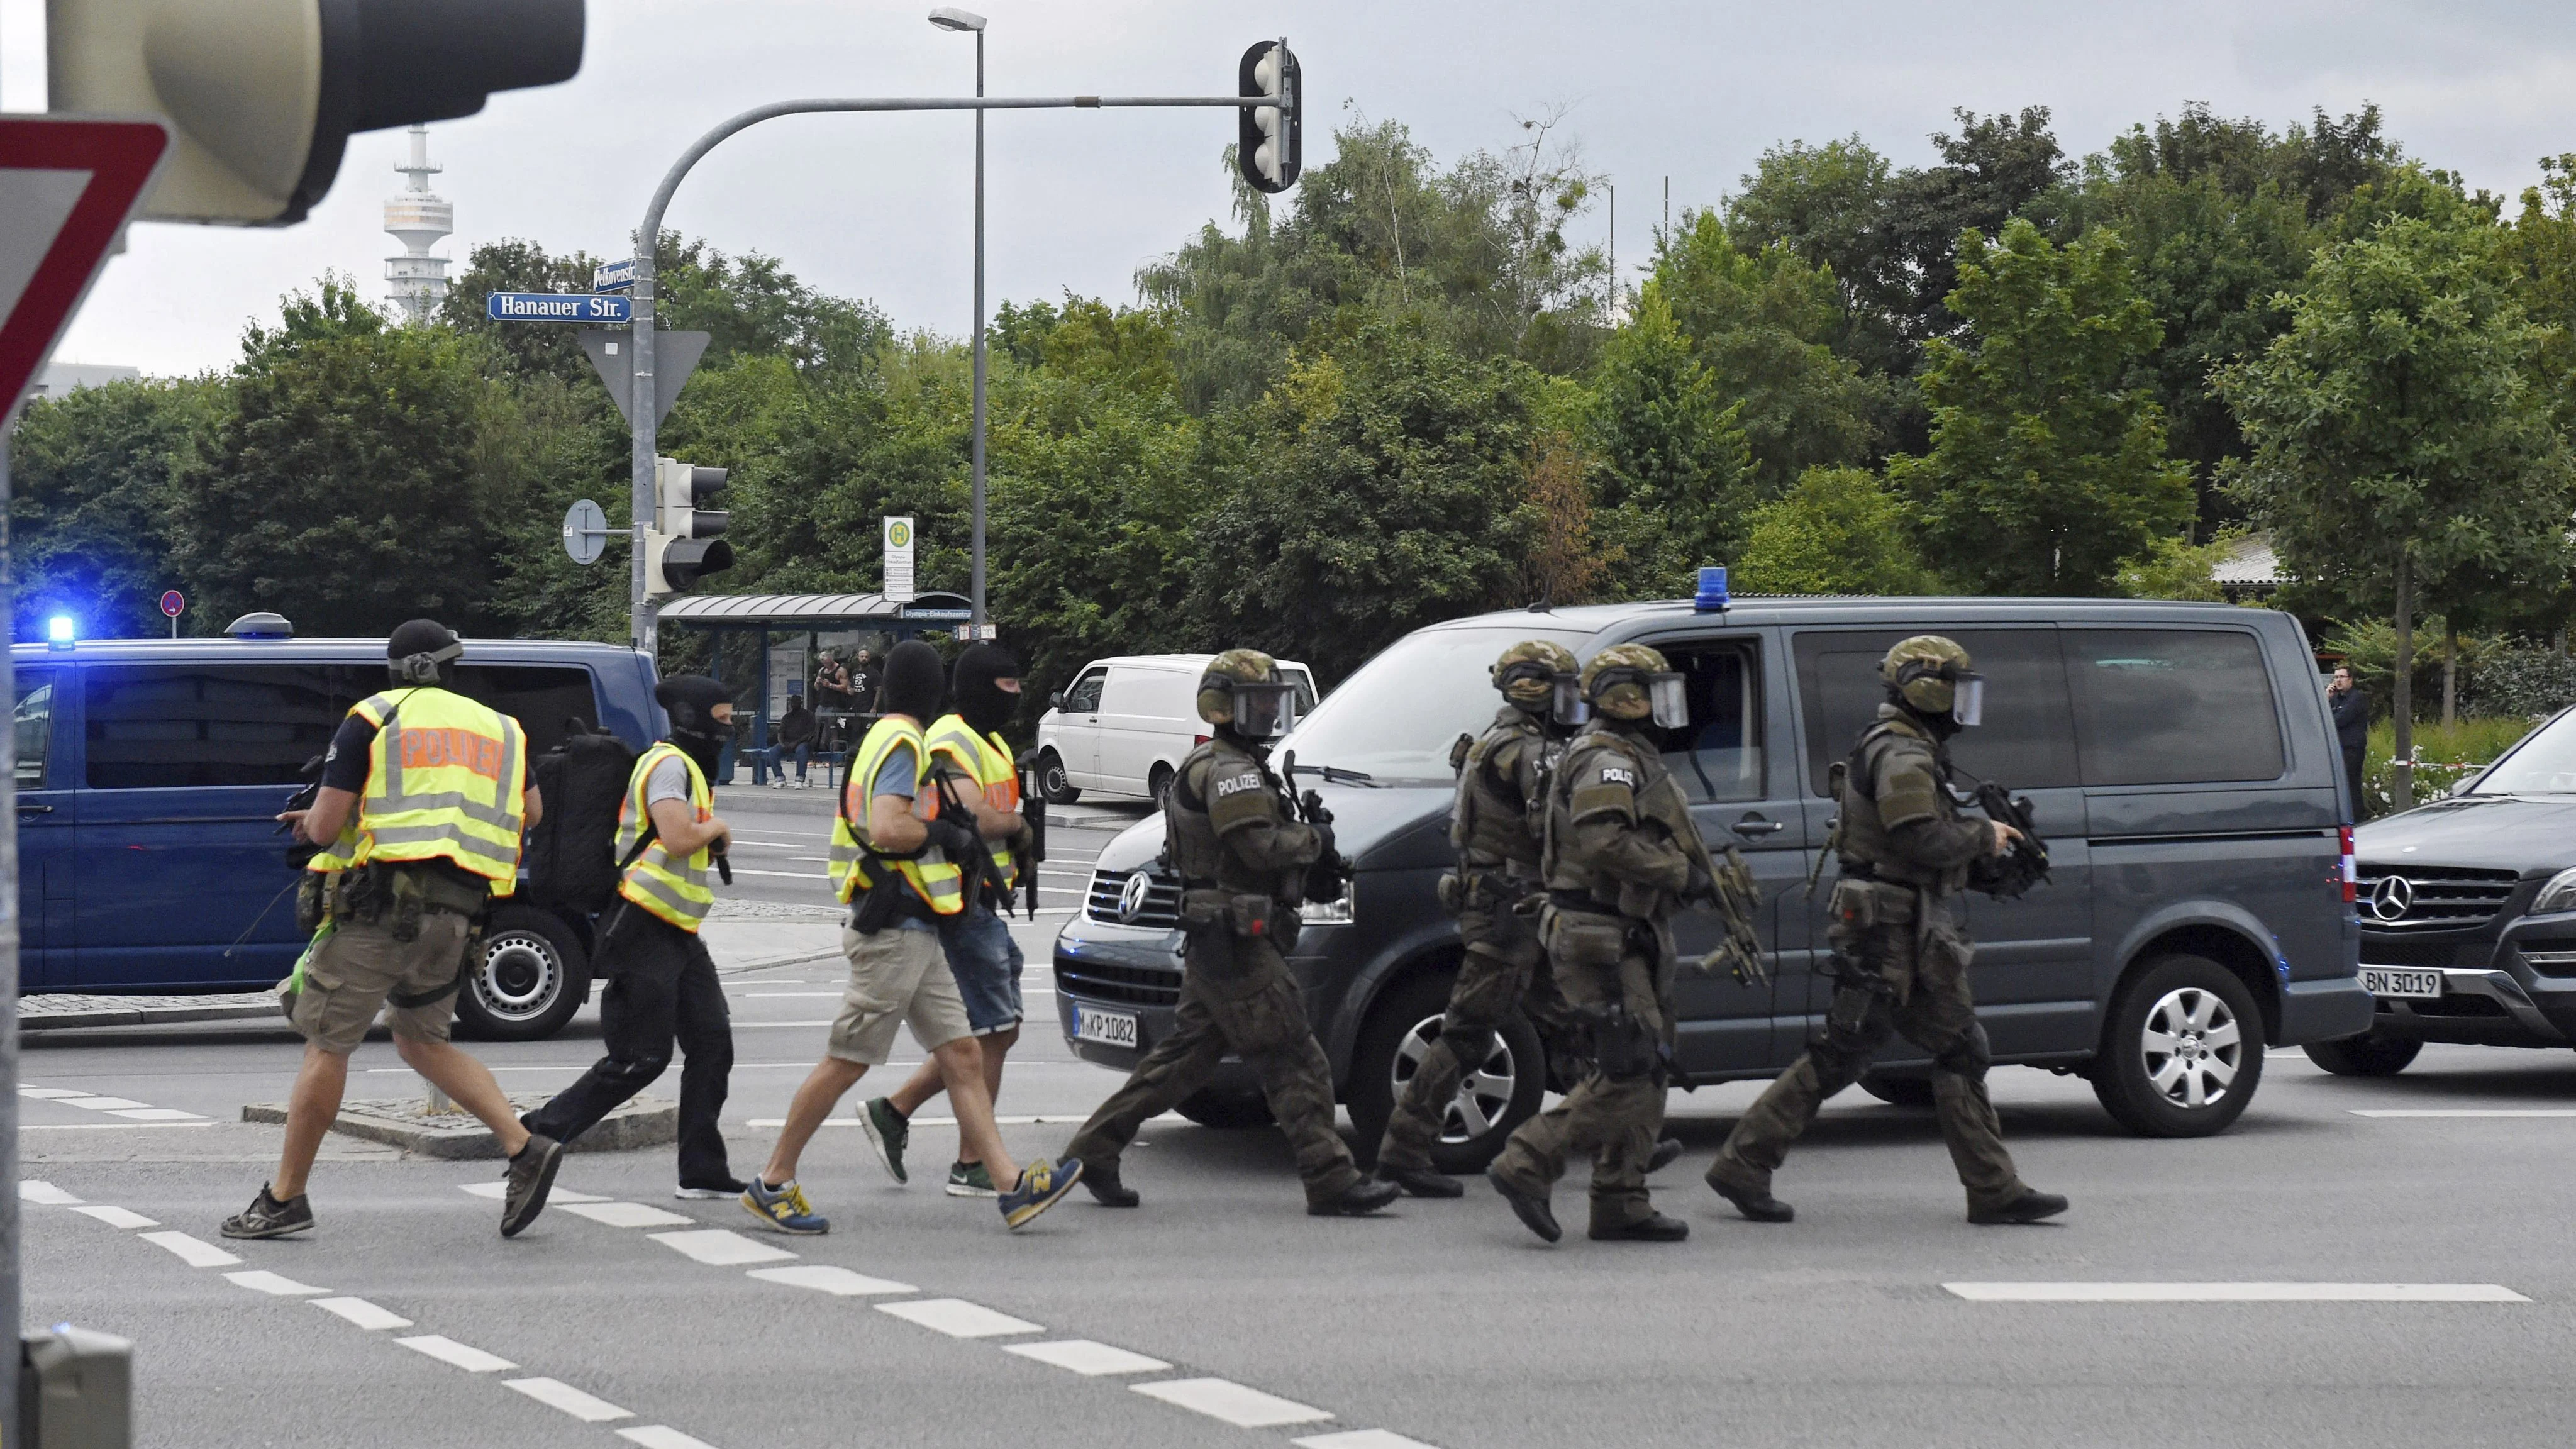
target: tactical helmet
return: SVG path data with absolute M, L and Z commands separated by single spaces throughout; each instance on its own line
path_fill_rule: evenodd
M 1974 673 L 1971 655 L 1955 641 L 1938 635 L 1918 635 L 1902 640 L 1890 648 L 1880 663 L 1882 678 L 1909 709 L 1927 716 L 1949 715 L 1961 726 L 1977 724 L 1981 716 L 1983 677 Z
M 1236 735 L 1255 741 L 1283 736 L 1295 722 L 1295 686 L 1283 681 L 1272 657 L 1258 650 L 1237 647 L 1217 655 L 1204 669 L 1195 700 L 1202 720 L 1230 728 Z
M 1580 681 L 1583 698 L 1601 713 L 1619 721 L 1638 722 L 1651 716 L 1656 724 L 1669 728 L 1688 722 L 1684 676 L 1671 670 L 1663 655 L 1643 644 L 1620 644 L 1598 651 L 1582 670 Z
M 1576 673 L 1578 664 L 1571 652 L 1559 644 L 1543 640 L 1527 640 L 1504 649 L 1490 672 L 1495 686 L 1512 705 L 1534 714 L 1549 710 L 1557 677 Z

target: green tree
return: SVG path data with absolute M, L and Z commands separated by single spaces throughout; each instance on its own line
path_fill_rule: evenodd
M 1590 452 L 1598 462 L 1594 527 L 1626 559 L 1620 574 L 1631 590 L 1653 597 L 1669 595 L 1701 564 L 1724 561 L 1742 540 L 1744 520 L 1755 499 L 1745 435 L 1739 421 L 1742 403 L 1729 403 L 1678 327 L 1660 285 L 1648 282 L 1627 325 L 1607 343 L 1592 394 Z
M 2413 625 L 2433 589 L 2467 574 L 2555 573 L 2571 508 L 2571 471 L 2566 440 L 2550 424 L 2548 397 L 2529 372 L 2547 336 L 2511 298 L 2507 272 L 2486 230 L 2401 217 L 2320 257 L 2290 307 L 2290 326 L 2262 354 L 2221 372 L 2218 384 L 2244 424 L 2254 453 L 2233 476 L 2290 571 L 2358 603 L 2384 605 L 2397 633 L 2393 707 L 2398 765 L 2393 792 L 2399 809 L 2411 804 Z
M 29 403 L 10 440 L 12 489 L 8 519 L 17 638 L 36 640 L 48 615 L 61 610 L 76 615 L 86 636 L 119 637 L 157 634 L 166 626 L 156 601 L 164 590 L 187 583 L 170 565 L 174 478 L 212 428 L 225 402 L 221 386 L 208 378 L 183 381 L 122 381 Z
M 2087 595 L 2108 592 L 2120 561 L 2146 551 L 2157 538 L 2178 532 L 2191 513 L 2188 470 L 2166 455 L 2162 413 L 2149 394 L 2128 381 L 2159 340 L 2159 327 L 2129 278 L 2124 250 L 2115 234 L 2100 230 L 2063 249 L 2053 245 L 2028 221 L 2015 219 L 1995 242 L 1968 232 L 1959 239 L 1958 285 L 1948 303 L 1969 325 L 1964 342 L 1934 339 L 1922 388 L 1934 411 L 1933 447 L 1926 457 L 1892 459 L 1889 476 L 1910 498 L 1923 524 L 1929 552 L 1945 573 L 1980 592 Z
M 1733 575 L 1733 586 L 1748 594 L 1823 594 L 1902 595 L 1934 592 L 1936 582 L 1924 563 L 1906 505 L 1872 473 L 1856 466 L 1809 469 L 1786 495 L 1762 506 L 1752 517 L 1749 537 Z

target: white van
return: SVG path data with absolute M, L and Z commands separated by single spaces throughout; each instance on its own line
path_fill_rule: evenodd
M 1196 687 L 1213 654 L 1164 654 L 1106 658 L 1088 663 L 1068 688 L 1053 697 L 1037 728 L 1041 785 L 1049 803 L 1073 804 L 1085 790 L 1156 798 L 1183 757 L 1208 733 L 1195 708 Z M 1309 670 L 1302 663 L 1278 660 L 1282 677 L 1299 685 L 1298 710 L 1301 716 L 1314 707 L 1317 696 Z

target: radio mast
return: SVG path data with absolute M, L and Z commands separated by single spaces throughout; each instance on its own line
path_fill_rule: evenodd
M 410 178 L 406 189 L 385 203 L 383 229 L 405 245 L 405 254 L 387 259 L 385 272 L 391 299 L 403 309 L 409 323 L 426 324 L 448 292 L 447 258 L 431 255 L 429 248 L 453 232 L 453 205 L 429 191 L 428 178 L 444 169 L 428 159 L 426 124 L 409 126 L 410 159 L 394 169 Z

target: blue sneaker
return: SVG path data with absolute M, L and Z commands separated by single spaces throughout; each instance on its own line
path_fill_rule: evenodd
M 1008 1227 L 1016 1231 L 1057 1202 L 1080 1181 L 1084 1164 L 1078 1159 L 1068 1159 L 1061 1164 L 1041 1157 L 1027 1165 L 1012 1189 L 999 1195 L 998 1205 Z
M 828 1218 L 814 1212 L 799 1184 L 793 1181 L 772 1189 L 757 1174 L 747 1185 L 739 1200 L 746 1210 L 772 1230 L 796 1235 L 819 1235 L 829 1232 Z

